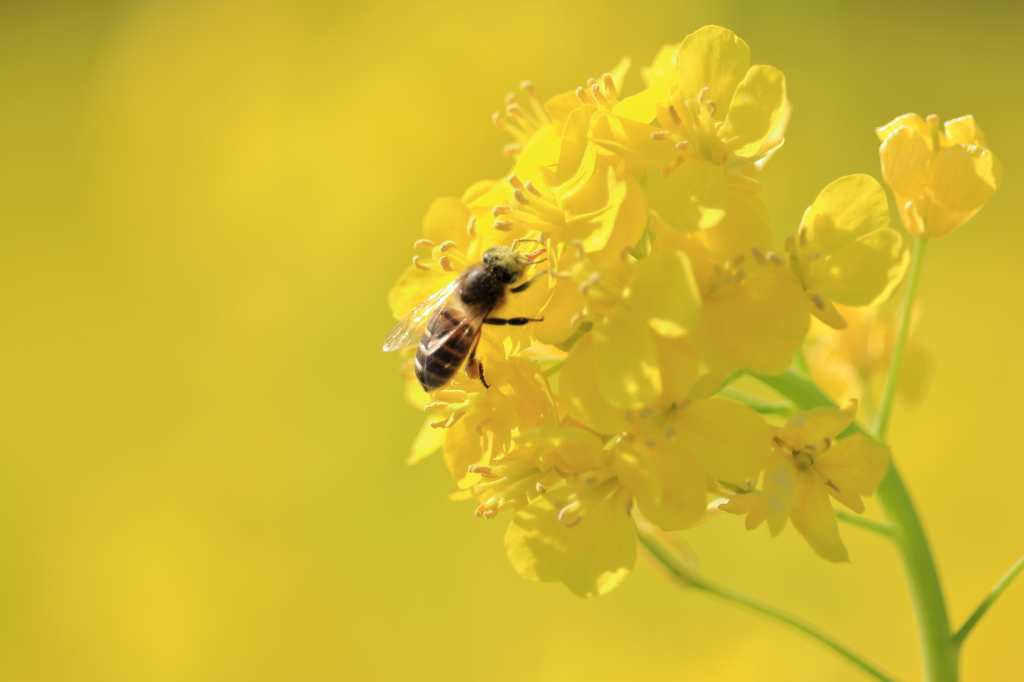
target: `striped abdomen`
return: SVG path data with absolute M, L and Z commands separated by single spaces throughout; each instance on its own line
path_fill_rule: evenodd
M 447 384 L 463 364 L 473 344 L 480 327 L 469 322 L 461 310 L 451 307 L 444 307 L 439 310 L 430 321 L 417 349 L 414 365 L 416 377 L 426 391 L 432 391 Z

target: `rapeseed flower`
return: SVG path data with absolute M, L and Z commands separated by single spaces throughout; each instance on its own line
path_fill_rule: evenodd
M 860 318 L 843 306 L 873 306 L 889 296 L 906 270 L 906 249 L 888 223 L 886 195 L 867 175 L 841 178 L 821 191 L 788 244 L 778 246 L 754 173 L 782 144 L 789 113 L 784 74 L 770 66 L 751 66 L 748 45 L 726 29 L 710 25 L 661 50 L 642 74 L 646 87 L 633 95 L 622 91 L 629 60 L 578 87 L 543 101 L 529 81 L 508 96 L 493 123 L 513 138 L 503 153 L 511 160 L 507 174 L 473 184 L 461 196 L 438 199 L 428 209 L 413 260 L 388 295 L 392 312 L 399 318 L 456 282 L 494 246 L 512 247 L 522 240 L 539 242 L 547 260 L 508 287 L 501 307 L 480 314 L 527 323 L 480 326 L 476 356 L 484 365 L 489 386 L 463 372 L 428 394 L 409 375 L 408 399 L 428 415 L 413 444 L 410 463 L 440 452 L 454 483 L 452 500 L 474 500 L 477 517 L 508 520 L 505 546 L 512 565 L 527 580 L 561 582 L 581 597 L 604 594 L 626 579 L 636 560 L 637 522 L 676 532 L 709 519 L 709 498 L 728 493 L 727 511 L 748 513 L 748 526 L 767 520 L 774 534 L 791 518 L 818 553 L 832 560 L 846 559 L 828 495 L 857 511 L 884 471 L 888 451 L 862 436 L 837 437 L 852 421 L 854 407 L 797 414 L 778 428 L 745 404 L 716 394 L 732 372 L 782 373 L 805 342 L 813 315 L 835 328 L 855 328 Z
M 883 177 L 896 195 L 899 214 L 907 230 L 915 236 L 942 237 L 952 233 L 979 211 L 999 187 L 1002 179 L 1002 164 L 988 147 L 984 134 L 971 115 L 945 122 L 940 128 L 938 116 L 932 115 L 924 119 L 916 114 L 906 114 L 876 129 L 881 144 L 880 154 Z
M 861 495 L 871 495 L 887 472 L 889 461 L 889 449 L 860 432 L 835 440 L 854 421 L 858 403 L 852 399 L 840 408 L 820 408 L 791 415 L 781 428 L 772 427 L 773 452 L 765 468 L 761 491 L 744 493 L 721 505 L 721 509 L 734 513 L 747 513 L 746 526 L 751 530 L 766 520 L 773 536 L 781 532 L 789 519 L 819 556 L 834 562 L 849 561 L 848 553 L 839 535 L 837 517 L 829 500 L 830 496 L 858 514 L 865 510 Z

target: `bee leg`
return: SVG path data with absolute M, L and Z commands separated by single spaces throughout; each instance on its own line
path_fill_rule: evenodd
M 551 269 L 546 269 L 535 274 L 531 279 L 524 283 L 510 289 L 511 293 L 519 293 L 527 289 L 538 279 L 544 275 L 550 273 Z
M 514 318 L 485 318 L 482 323 L 499 326 L 507 325 L 514 326 L 522 326 L 532 322 L 542 322 L 545 318 L 535 318 L 518 317 Z
M 467 359 L 466 370 L 467 375 L 472 379 L 481 381 L 485 388 L 490 388 L 490 386 L 485 379 L 482 361 L 474 357 Z
M 490 385 L 485 381 L 482 361 L 475 357 L 477 346 L 480 337 L 478 336 L 471 349 L 466 361 L 465 370 L 470 379 L 479 379 L 484 386 L 489 389 Z

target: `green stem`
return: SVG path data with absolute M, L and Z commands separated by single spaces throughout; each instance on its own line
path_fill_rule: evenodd
M 801 631 L 829 647 L 855 665 L 882 682 L 897 682 L 897 679 L 828 633 L 811 623 L 778 607 L 749 595 L 718 584 L 687 571 L 671 556 L 671 552 L 656 539 L 641 530 L 639 537 L 642 544 L 670 573 L 675 578 L 684 585 L 707 592 L 752 609 L 793 627 Z
M 904 353 L 911 325 L 911 316 L 922 269 L 927 237 L 915 238 L 907 287 L 900 312 L 896 342 L 894 346 L 883 392 L 871 434 L 880 442 L 885 442 L 899 381 Z
M 762 414 L 775 414 L 787 416 L 794 411 L 794 407 L 792 403 L 788 401 L 771 401 L 733 387 L 734 386 L 725 386 L 718 391 L 718 395 L 737 401 L 749 407 L 755 411 Z
M 1024 569 L 1024 557 L 1021 557 L 1001 579 L 953 637 L 954 645 L 959 648 L 973 628 L 989 608 L 1009 585 Z
M 836 515 L 839 520 L 885 536 L 891 538 L 894 534 L 894 528 L 892 524 L 878 521 L 861 516 L 856 514 L 852 514 L 842 510 L 836 510 Z
M 926 682 L 956 682 L 958 675 L 958 651 L 953 642 L 947 613 L 936 569 L 916 510 L 895 466 L 893 462 L 878 489 L 878 494 L 887 516 L 893 525 L 893 539 L 902 556 L 918 618 L 925 672 Z M 761 381 L 771 387 L 803 409 L 835 406 L 817 386 L 791 370 L 776 376 L 757 376 Z M 861 430 L 854 424 L 853 429 Z

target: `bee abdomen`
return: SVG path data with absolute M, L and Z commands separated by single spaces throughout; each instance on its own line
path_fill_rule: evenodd
M 463 364 L 472 346 L 476 333 L 472 325 L 462 319 L 458 312 L 449 308 L 440 311 L 431 321 L 418 346 L 414 364 L 416 377 L 426 391 L 435 390 L 447 384 Z M 443 337 L 443 343 L 436 342 Z

